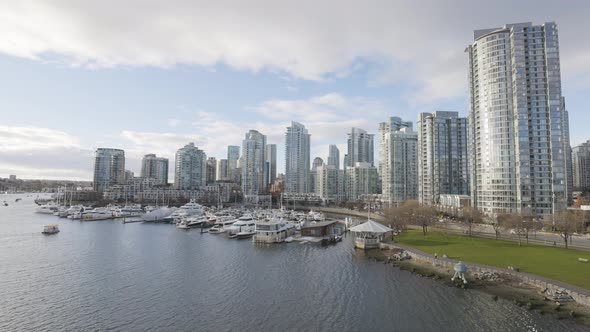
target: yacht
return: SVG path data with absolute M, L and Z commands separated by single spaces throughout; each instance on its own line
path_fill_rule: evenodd
M 90 211 L 94 208 L 82 206 L 81 205 L 74 208 L 67 216 L 68 219 L 76 220 L 81 219 L 82 213 Z
M 260 243 L 280 243 L 284 241 L 295 233 L 295 226 L 286 222 L 282 219 L 274 218 L 262 220 L 256 222 L 256 226 L 255 233 L 253 241 Z
M 139 204 L 136 204 L 132 205 L 125 205 L 124 207 L 115 209 L 114 212 L 114 216 L 119 218 L 124 217 L 138 217 L 144 215 L 144 211 Z
M 209 233 L 212 234 L 217 234 L 226 232 L 228 227 L 229 227 L 234 224 L 236 220 L 235 219 L 232 219 L 228 220 L 218 221 L 213 227 L 209 229 Z
M 195 215 L 199 216 L 204 214 L 203 206 L 197 203 L 192 199 L 190 202 L 182 206 L 173 212 L 168 218 L 168 219 L 174 223 L 180 221 L 182 217 L 196 216 Z
M 248 233 L 255 232 L 255 222 L 251 215 L 247 215 L 240 217 L 234 224 L 226 228 L 226 233 L 229 238 L 236 238 L 238 235 L 238 233 L 243 233 L 242 236 L 243 238 L 248 236 Z M 254 234 L 252 233 L 250 236 Z
M 42 233 L 43 234 L 49 235 L 59 233 L 60 231 L 57 224 L 53 224 L 51 225 L 45 225 L 43 230 Z
M 144 214 L 141 218 L 144 222 L 158 222 L 167 221 L 167 218 L 171 218 L 171 216 L 177 209 L 178 208 L 161 207 L 160 208 L 156 208 Z
M 53 203 L 49 202 L 49 203 L 42 205 L 38 206 L 36 209 L 36 213 L 47 214 L 52 214 L 58 210 L 58 207 Z
M 95 208 L 95 209 L 88 211 L 82 212 L 80 220 L 85 221 L 92 221 L 103 220 L 112 219 L 113 217 L 113 213 L 110 209 L 106 208 Z
M 185 229 L 197 227 L 202 226 L 204 224 L 208 222 L 208 217 L 204 216 L 193 216 L 189 217 L 182 217 L 180 222 L 177 225 L 178 228 Z

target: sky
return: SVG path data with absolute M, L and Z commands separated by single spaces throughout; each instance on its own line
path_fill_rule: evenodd
M 268 143 L 278 144 L 278 172 L 284 172 L 284 132 L 292 120 L 306 125 L 311 135 L 311 157 L 327 158 L 329 144 L 337 144 L 343 158 L 346 148 L 346 133 L 355 126 L 376 134 L 379 123 L 394 115 L 416 122 L 419 112 L 456 111 L 466 116 L 468 109 L 467 73 L 468 61 L 464 48 L 473 42 L 473 30 L 520 22 L 556 22 L 559 28 L 562 86 L 569 114 L 572 147 L 590 139 L 585 128 L 590 120 L 586 99 L 590 96 L 590 2 L 586 1 L 374 1 L 325 0 L 321 1 L 170 1 L 76 1 L 20 1 L 0 1 L 0 178 L 15 174 L 21 178 L 92 180 L 94 150 L 99 147 L 124 148 L 127 168 L 139 174 L 142 156 L 151 152 L 170 159 L 172 166 L 176 150 L 192 141 L 210 157 L 226 158 L 227 145 L 240 145 L 247 130 L 255 129 L 266 135 Z

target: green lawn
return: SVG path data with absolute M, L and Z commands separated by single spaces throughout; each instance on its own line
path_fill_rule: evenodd
M 520 248 L 516 242 L 501 241 L 433 232 L 429 232 L 425 237 L 420 230 L 408 230 L 394 240 L 401 244 L 413 247 L 431 254 L 437 253 L 439 257 L 445 254 L 451 258 L 464 261 L 505 268 L 509 266 L 519 267 L 521 271 L 546 277 L 590 289 L 590 263 L 582 263 L 577 261 L 578 257 L 590 259 L 590 252 L 524 244 Z

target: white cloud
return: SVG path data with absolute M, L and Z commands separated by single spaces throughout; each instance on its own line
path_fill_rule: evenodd
M 92 151 L 81 147 L 78 138 L 64 132 L 47 128 L 31 127 L 18 127 L 0 126 L 0 174 L 16 174 L 20 177 L 27 178 L 60 179 L 64 178 L 82 180 L 89 180 L 92 175 Z
M 585 1 L 570 1 L 566 6 L 554 1 L 509 1 L 483 2 L 462 0 L 452 1 L 424 0 L 411 2 L 397 1 L 310 1 L 194 1 L 190 0 L 142 1 L 140 6 L 133 2 L 109 1 L 4 1 L 0 6 L 0 52 L 33 59 L 45 59 L 47 54 L 64 56 L 63 61 L 77 66 L 100 67 L 123 66 L 153 66 L 166 67 L 182 64 L 203 65 L 215 70 L 215 65 L 222 63 L 236 69 L 254 71 L 267 70 L 278 74 L 311 80 L 330 80 L 345 76 L 363 66 L 363 60 L 380 63 L 371 82 L 404 81 L 416 89 L 406 97 L 414 104 L 430 103 L 438 99 L 466 95 L 466 59 L 462 51 L 472 40 L 472 31 L 512 22 L 531 21 L 538 23 L 553 20 L 559 23 L 564 75 L 590 76 L 588 65 L 577 71 L 568 59 L 581 58 L 587 54 L 582 49 L 590 37 L 579 32 L 590 30 L 589 24 L 585 17 L 588 7 Z

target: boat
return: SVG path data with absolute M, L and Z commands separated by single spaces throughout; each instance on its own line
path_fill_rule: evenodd
M 53 203 L 49 202 L 49 203 L 44 204 L 37 207 L 35 211 L 36 213 L 45 214 L 52 214 L 58 210 L 58 207 Z
M 195 216 L 195 215 L 199 216 L 204 214 L 203 206 L 197 203 L 192 199 L 190 202 L 182 206 L 176 210 L 168 217 L 166 219 L 174 223 L 178 222 L 184 217 Z
M 118 218 L 127 217 L 138 217 L 144 215 L 144 211 L 139 204 L 136 204 L 132 205 L 125 205 L 124 207 L 115 209 L 114 212 L 114 216 Z
M 43 230 L 42 233 L 47 235 L 56 234 L 60 232 L 60 231 L 57 224 L 52 224 L 50 225 L 45 225 Z
M 251 215 L 246 215 L 241 217 L 235 222 L 230 226 L 226 228 L 226 233 L 229 238 L 236 238 L 238 233 L 245 232 L 241 235 L 246 236 L 248 232 L 255 232 L 255 222 Z
M 94 221 L 112 219 L 113 217 L 113 213 L 110 209 L 106 208 L 96 208 L 94 209 L 86 212 L 86 211 L 81 214 L 80 220 L 83 221 Z
M 243 239 L 252 238 L 256 233 L 256 231 L 251 229 L 247 230 L 245 230 L 237 233 L 236 236 L 239 239 Z
M 255 233 L 253 241 L 259 243 L 278 243 L 285 242 L 287 238 L 291 237 L 295 232 L 295 226 L 291 224 L 286 222 L 282 219 L 276 218 L 269 218 L 271 219 L 260 220 L 256 222 Z
M 177 224 L 176 227 L 180 229 L 189 229 L 190 227 L 189 228 L 187 221 L 185 220 L 183 220 Z
M 163 222 L 168 221 L 168 218 L 175 212 L 176 208 L 162 207 L 158 208 L 156 208 L 144 214 L 141 218 L 144 222 Z
M 236 220 L 234 219 L 230 219 L 232 220 L 219 221 L 211 228 L 209 229 L 209 233 L 212 234 L 218 234 L 226 232 L 227 228 L 234 224 Z

